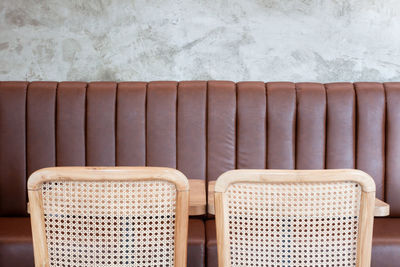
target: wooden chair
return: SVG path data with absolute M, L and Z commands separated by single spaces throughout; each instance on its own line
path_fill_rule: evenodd
M 177 170 L 165 168 L 141 167 L 92 168 L 78 167 L 58 167 L 39 170 L 31 175 L 28 181 L 29 207 L 32 227 L 35 262 L 35 266 L 171 266 L 186 267 L 189 186 L 186 177 Z
M 372 178 L 364 172 L 356 170 L 234 170 L 225 173 L 218 178 L 215 187 L 215 208 L 219 267 L 238 266 L 360 266 L 364 267 L 370 265 L 375 194 L 375 184 Z

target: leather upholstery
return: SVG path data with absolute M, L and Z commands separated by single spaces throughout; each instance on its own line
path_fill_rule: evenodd
M 400 181 L 399 177 L 400 171 L 400 166 L 399 162 L 400 156 L 400 104 L 400 83 L 385 83 L 386 101 L 386 153 L 385 158 L 386 168 L 385 179 L 386 201 L 390 203 L 391 215 L 395 217 L 400 217 Z
M 28 83 L 24 82 L 1 82 L 0 85 L 0 176 L 0 216 L 19 216 L 26 215 L 26 124 L 26 94 Z
M 131 83 L 126 82 L 118 84 L 117 98 L 116 117 L 116 165 L 123 166 L 146 166 L 146 92 L 147 84 L 143 82 L 139 82 Z
M 266 84 L 267 90 L 267 168 L 272 169 L 295 169 L 296 133 L 296 94 L 295 85 L 292 83 L 282 83 L 274 82 Z
M 186 82 L 180 82 L 178 86 L 177 119 L 177 168 L 193 179 L 206 179 L 206 145 L 207 141 L 206 136 L 206 128 L 207 114 L 206 110 L 207 104 L 207 83 L 203 81 L 190 81 Z
M 103 83 L 95 82 L 88 85 L 86 92 L 86 165 L 91 166 L 115 166 L 116 151 L 115 146 L 115 127 L 116 109 L 115 105 L 116 101 L 116 83 L 111 82 Z
M 85 115 L 86 97 L 86 83 L 76 82 L 64 82 L 58 84 L 57 92 L 56 109 L 53 113 L 56 113 L 55 129 L 56 143 L 56 160 L 57 166 L 82 166 L 86 164 L 86 149 L 85 142 L 86 138 L 85 129 L 86 113 Z
M 208 84 L 208 102 L 207 111 L 208 115 L 207 136 L 207 177 L 208 181 L 215 181 L 222 173 L 235 168 L 236 164 L 236 94 L 235 85 L 233 82 L 223 81 L 210 81 Z
M 375 219 L 374 223 L 373 244 L 371 266 L 382 267 L 396 266 L 399 262 L 400 252 L 400 218 L 378 218 L 380 219 Z
M 177 92 L 177 82 L 151 82 L 148 84 L 147 95 L 147 116 L 146 121 L 147 125 L 146 132 L 147 157 L 146 164 L 149 166 L 162 166 L 176 168 L 176 114 Z
M 326 98 L 324 86 L 322 84 L 310 83 L 301 83 L 296 84 L 297 100 L 297 114 L 296 145 L 296 169 L 324 169 L 325 165 L 326 118 Z
M 326 84 L 314 83 L 264 82 L 196 81 L 177 82 L 169 81 L 154 82 L 91 82 L 0 82 L 0 266 L 31 266 L 32 254 L 26 231 L 21 229 L 19 220 L 27 220 L 26 205 L 26 179 L 33 171 L 46 166 L 102 165 L 107 166 L 166 166 L 176 168 L 192 179 L 215 180 L 222 172 L 237 168 L 304 169 L 327 168 L 359 168 L 372 175 L 377 185 L 377 196 L 391 204 L 391 218 L 376 220 L 375 229 L 373 263 L 383 266 L 398 255 L 400 237 L 396 229 L 400 228 L 400 83 L 336 83 Z M 201 266 L 208 262 L 211 267 L 216 265 L 215 228 L 213 220 L 204 221 L 202 217 L 190 221 L 188 258 L 190 266 Z M 4 255 L 16 255 L 5 258 Z
M 260 82 L 242 82 L 237 84 L 237 164 L 237 168 L 258 168 L 262 169 L 266 168 L 266 150 L 267 146 L 266 131 L 266 91 L 264 83 Z
M 364 171 L 368 173 L 374 178 L 376 186 L 376 196 L 382 199 L 384 196 L 385 154 L 385 94 L 383 85 L 378 83 L 356 83 L 355 87 L 357 98 L 357 147 L 356 168 Z
M 8 217 L 0 218 L 0 266 L 6 266 L 23 267 L 27 266 L 32 267 L 34 266 L 33 251 L 32 238 L 30 226 L 30 219 L 26 217 L 14 217 L 6 218 Z
M 355 156 L 356 140 L 355 136 L 356 130 L 356 123 L 355 116 L 356 111 L 355 92 L 351 83 L 336 83 L 325 85 L 326 89 L 327 105 L 327 113 L 326 152 L 326 169 L 345 168 L 355 168 Z

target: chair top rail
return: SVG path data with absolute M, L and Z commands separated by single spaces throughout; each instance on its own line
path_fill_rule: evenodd
M 179 171 L 171 168 L 155 167 L 52 167 L 38 170 L 31 175 L 28 181 L 28 190 L 32 191 L 39 190 L 44 182 L 55 181 L 82 181 L 93 182 L 116 181 L 142 181 L 159 180 L 168 181 L 175 184 L 177 191 L 189 191 L 189 183 L 186 177 Z

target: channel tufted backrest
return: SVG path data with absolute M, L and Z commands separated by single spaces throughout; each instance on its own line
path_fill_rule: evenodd
M 331 84 L 274 82 L 270 83 L 257 82 L 201 81 L 182 82 L 91 82 L 0 82 L 0 216 L 26 216 L 26 180 L 33 171 L 47 166 L 144 166 L 163 166 L 180 169 L 188 178 L 214 180 L 225 171 L 238 168 L 302 169 L 343 168 L 358 168 L 370 174 L 375 179 L 377 196 L 391 204 L 391 216 L 400 217 L 400 83 L 335 83 Z

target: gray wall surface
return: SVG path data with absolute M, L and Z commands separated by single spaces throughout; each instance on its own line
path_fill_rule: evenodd
M 81 80 L 85 81 L 102 80 L 175 80 L 210 79 L 280 81 L 312 81 L 323 82 L 346 81 L 400 81 L 400 1 L 396 0 L 193 0 L 45 0 L 0 0 L 0 80 Z

